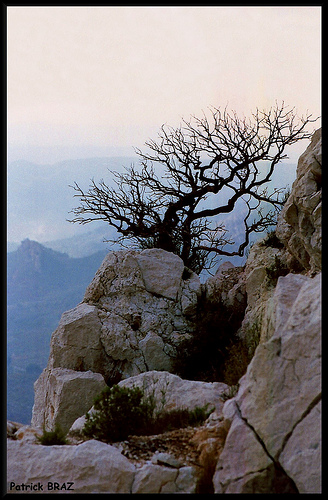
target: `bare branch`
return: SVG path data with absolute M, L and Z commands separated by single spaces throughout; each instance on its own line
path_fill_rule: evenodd
M 262 231 L 274 223 L 277 210 L 282 203 L 281 189 L 273 189 L 269 194 L 268 187 L 276 165 L 287 156 L 285 151 L 291 145 L 301 140 L 310 138 L 313 132 L 307 130 L 307 126 L 316 121 L 309 115 L 298 119 L 294 110 L 277 104 L 267 111 L 255 110 L 250 119 L 239 118 L 235 112 L 228 113 L 227 109 L 211 108 L 209 118 L 204 114 L 201 118 L 193 117 L 177 128 L 162 126 L 157 139 L 146 142 L 147 152 L 136 150 L 140 160 L 139 168 L 132 165 L 123 173 L 111 172 L 115 186 L 110 187 L 102 180 L 97 184 L 93 179 L 87 193 L 74 183 L 75 197 L 80 198 L 80 206 L 72 210 L 75 217 L 71 221 L 85 224 L 95 220 L 104 220 L 118 232 L 118 243 L 132 243 L 143 248 L 150 245 L 174 252 L 182 257 L 186 265 L 198 272 L 211 266 L 217 255 L 242 256 L 252 233 Z M 237 203 L 245 205 L 246 215 L 243 221 L 244 237 L 237 250 L 226 249 L 234 243 L 228 237 L 228 230 L 218 223 L 218 216 L 234 211 Z M 263 204 L 271 205 L 272 209 L 264 213 Z

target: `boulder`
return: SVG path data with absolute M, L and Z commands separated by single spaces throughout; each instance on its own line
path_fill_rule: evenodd
M 24 427 L 24 424 L 16 422 L 10 421 L 8 419 L 7 424 L 7 438 L 13 438 L 13 437 L 18 429 L 19 430 L 22 427 Z
M 245 283 L 243 279 L 243 267 L 235 267 L 231 262 L 224 262 L 219 267 L 215 275 L 207 279 L 204 285 L 205 296 L 207 300 L 216 302 L 219 301 L 227 307 L 233 309 L 235 314 L 242 315 L 244 312 L 246 305 L 246 292 Z
M 179 468 L 169 467 L 148 463 L 138 470 L 137 470 L 131 492 L 136 494 L 149 493 L 196 493 L 197 480 L 194 468 L 188 466 Z
M 169 410 L 183 408 L 192 410 L 197 407 L 202 407 L 207 405 L 211 408 L 215 408 L 219 413 L 224 405 L 223 396 L 229 385 L 219 382 L 208 382 L 185 380 L 169 372 L 150 371 L 121 381 L 118 386 L 131 387 L 139 387 L 143 389 L 145 393 L 154 396 L 158 409 Z
M 243 272 L 240 277 L 240 282 L 244 284 L 246 291 L 247 303 L 241 326 L 238 335 L 246 340 L 248 345 L 256 344 L 260 341 L 267 341 L 270 334 L 266 326 L 265 319 L 266 311 L 269 302 L 275 290 L 276 283 L 280 273 L 285 274 L 289 272 L 288 255 L 288 251 L 284 248 L 270 246 L 267 242 L 267 236 L 257 242 L 251 247 L 247 261 Z
M 141 252 L 137 257 L 137 261 L 140 268 L 142 277 L 146 290 L 152 294 L 162 296 L 168 299 L 175 300 L 177 299 L 177 295 L 180 288 L 184 266 L 183 261 L 175 254 L 159 249 L 149 249 Z
M 192 316 L 195 312 L 198 298 L 201 292 L 200 279 L 196 274 L 184 268 L 183 261 L 177 256 L 158 248 L 139 252 L 133 250 L 112 252 L 107 255 L 87 289 L 82 303 L 63 314 L 58 326 L 51 339 L 50 352 L 47 368 L 66 368 L 78 371 L 91 371 L 102 374 L 107 382 L 112 383 L 148 370 L 170 370 L 177 346 L 183 339 L 193 331 Z
M 226 384 L 218 382 L 206 382 L 186 380 L 182 379 L 178 376 L 168 372 L 152 370 L 127 379 L 122 380 L 118 385 L 122 387 L 138 387 L 142 389 L 146 395 L 153 397 L 155 401 L 155 408 L 159 411 L 165 410 L 166 411 L 182 408 L 192 410 L 198 407 L 203 407 L 207 404 L 209 409 L 215 409 L 216 413 L 220 415 L 224 404 L 224 395 L 229 386 Z M 70 432 L 80 433 L 82 430 L 86 421 L 85 416 L 81 416 L 71 425 Z M 90 406 L 90 414 L 95 410 Z
M 64 432 L 68 431 L 75 420 L 83 415 L 89 410 L 93 403 L 94 399 L 106 385 L 104 380 L 101 374 L 89 371 L 85 372 L 79 372 L 72 370 L 60 368 L 56 368 L 50 369 L 46 368 L 35 383 L 35 398 L 32 413 L 32 426 L 40 429 L 52 430 L 58 423 Z
M 23 441 L 31 443 L 36 443 L 38 442 L 38 438 L 41 437 L 42 433 L 41 433 L 40 429 L 35 429 L 31 426 L 27 425 L 23 425 L 25 426 L 22 426 L 16 431 L 12 437 L 12 439 Z
M 298 493 L 320 493 L 321 476 L 320 459 L 320 440 L 321 418 L 320 408 L 321 392 L 321 352 L 320 348 L 321 324 L 321 274 L 313 277 L 292 275 L 279 278 L 272 300 L 276 305 L 275 318 L 271 321 L 272 335 L 269 341 L 259 344 L 245 375 L 241 378 L 238 394 L 226 403 L 223 409 L 224 417 L 231 424 L 223 450 L 218 461 L 214 481 L 215 493 Z M 306 428 L 306 436 L 301 436 Z
M 64 492 L 81 493 L 130 493 L 135 474 L 135 466 L 114 447 L 95 440 L 90 440 L 78 445 L 62 445 L 46 446 L 24 443 L 19 441 L 7 440 L 7 476 L 8 492 L 22 492 L 14 487 L 23 484 L 28 485 L 41 485 L 43 489 L 35 492 L 48 493 Z M 54 490 L 57 484 L 57 491 Z
M 85 303 L 80 303 L 74 308 L 63 313 L 58 326 L 51 338 L 50 347 L 50 355 L 48 364 L 48 368 L 55 368 L 59 367 L 79 371 L 90 370 L 97 373 L 103 373 L 106 377 L 106 370 L 103 369 L 106 365 L 106 355 L 101 342 L 101 331 L 102 325 L 96 307 Z
M 290 252 L 298 261 L 305 270 L 310 270 L 313 272 L 321 271 L 322 249 L 321 215 L 322 197 L 322 184 L 321 177 L 322 175 L 321 128 L 313 134 L 311 142 L 306 150 L 299 159 L 297 169 L 297 176 L 292 186 L 291 192 L 279 216 L 276 232 L 278 236 L 284 243 Z

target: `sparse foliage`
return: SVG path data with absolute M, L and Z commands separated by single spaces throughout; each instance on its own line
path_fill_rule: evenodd
M 136 150 L 140 160 L 139 168 L 132 164 L 124 173 L 112 172 L 117 186 L 111 188 L 102 180 L 97 184 L 93 179 L 88 191 L 83 191 L 76 182 L 73 186 L 81 204 L 72 211 L 74 215 L 72 222 L 85 224 L 95 220 L 105 220 L 119 233 L 118 242 L 122 244 L 134 244 L 141 248 L 156 247 L 179 254 L 186 266 L 198 273 L 205 269 L 210 269 L 218 256 L 243 256 L 252 233 L 261 232 L 275 223 L 276 211 L 282 203 L 282 190 L 275 188 L 269 191 L 268 186 L 276 165 L 286 157 L 285 148 L 312 135 L 305 129 L 312 120 L 310 115 L 298 119 L 293 109 L 287 109 L 283 103 L 265 111 L 256 110 L 251 119 L 239 118 L 235 112 L 229 113 L 218 108 L 211 108 L 209 118 L 205 115 L 201 118 L 194 117 L 176 129 L 162 126 L 157 141 L 152 140 L 146 141 L 147 152 Z M 244 217 L 241 223 L 244 228 L 244 237 L 236 249 L 227 249 L 229 245 L 235 244 L 228 235 L 228 230 L 218 217 L 231 212 L 238 206 L 244 205 Z M 263 204 L 269 204 L 270 209 L 264 208 Z
M 86 421 L 83 432 L 86 437 L 98 439 L 105 442 L 112 442 L 121 441 L 127 439 L 129 435 L 144 435 L 159 434 L 177 428 L 186 427 L 190 425 L 197 426 L 205 420 L 213 410 L 213 408 L 209 409 L 207 405 L 190 410 L 183 408 L 176 408 L 166 412 L 163 408 L 156 410 L 156 402 L 154 398 L 154 394 L 146 394 L 145 390 L 135 387 L 130 388 L 113 385 L 115 386 L 105 388 L 95 400 L 94 409 L 94 413 L 86 413 Z
M 183 378 L 194 380 L 199 380 L 211 382 L 216 381 L 225 382 L 225 368 L 229 353 L 236 340 L 235 335 L 242 321 L 242 315 L 239 316 L 236 312 L 226 307 L 220 302 L 209 301 L 204 294 L 199 299 L 195 321 L 194 332 L 192 336 L 181 343 L 177 348 L 177 354 L 173 366 L 173 371 Z
M 67 441 L 65 432 L 62 430 L 59 424 L 56 424 L 54 430 L 50 431 L 46 431 L 45 426 L 43 429 L 43 434 L 37 438 L 40 444 L 46 446 L 60 445 L 64 445 L 68 443 Z

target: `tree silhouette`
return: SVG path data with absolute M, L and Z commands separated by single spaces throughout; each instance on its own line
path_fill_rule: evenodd
M 140 248 L 156 247 L 178 254 L 189 268 L 197 272 L 211 268 L 217 256 L 242 256 L 249 243 L 251 233 L 262 231 L 275 223 L 277 210 L 282 203 L 282 189 L 273 188 L 269 193 L 268 186 L 276 165 L 287 156 L 285 152 L 286 147 L 311 137 L 312 133 L 305 130 L 308 124 L 315 121 L 310 115 L 298 118 L 293 108 L 288 110 L 283 103 L 264 111 L 255 110 L 250 119 L 239 118 L 235 112 L 230 113 L 211 107 L 209 119 L 205 114 L 202 118 L 193 117 L 177 128 L 162 126 L 157 139 L 146 142 L 147 151 L 135 150 L 141 162 L 138 168 L 133 164 L 122 173 L 112 172 L 116 187 L 110 187 L 102 180 L 98 183 L 92 180 L 88 191 L 84 192 L 75 181 L 73 188 L 77 192 L 74 196 L 80 198 L 80 206 L 71 210 L 75 217 L 70 221 L 85 224 L 95 220 L 105 220 L 119 233 L 117 241 L 123 245 L 134 243 Z M 224 224 L 218 221 L 219 216 L 233 211 L 238 203 L 244 204 L 243 237 L 237 249 L 228 249 L 234 242 L 228 236 L 228 231 Z M 270 205 L 271 209 L 264 209 L 263 203 Z

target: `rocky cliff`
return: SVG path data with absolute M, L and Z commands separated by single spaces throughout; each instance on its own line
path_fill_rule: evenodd
M 8 491 L 19 491 L 13 485 L 34 482 L 54 489 L 52 477 L 66 491 L 68 483 L 74 482 L 74 492 L 165 493 L 321 493 L 321 182 L 321 132 L 317 131 L 305 153 L 300 157 L 296 180 L 279 218 L 276 230 L 251 248 L 246 265 L 242 269 L 226 263 L 203 286 L 197 276 L 186 269 L 178 256 L 159 250 L 112 252 L 106 257 L 86 291 L 83 301 L 64 315 L 52 337 L 48 364 L 35 385 L 35 401 L 31 426 L 25 428 L 12 422 L 9 428 L 8 455 Z M 180 430 L 161 436 L 133 437 L 126 442 L 113 445 L 93 440 L 83 441 L 79 434 L 84 422 L 84 415 L 92 406 L 95 395 L 110 382 L 125 386 L 152 387 L 154 397 L 161 400 L 165 388 L 165 403 L 169 409 L 183 407 L 190 408 L 209 403 L 215 410 L 200 428 Z M 244 318 L 235 334 L 253 354 L 246 371 L 233 388 L 223 382 L 207 382 L 184 380 L 170 372 L 180 344 L 195 334 L 195 316 L 200 297 L 215 301 Z M 72 436 L 69 445 L 47 447 L 36 443 L 35 437 L 43 428 L 52 429 L 58 424 Z

